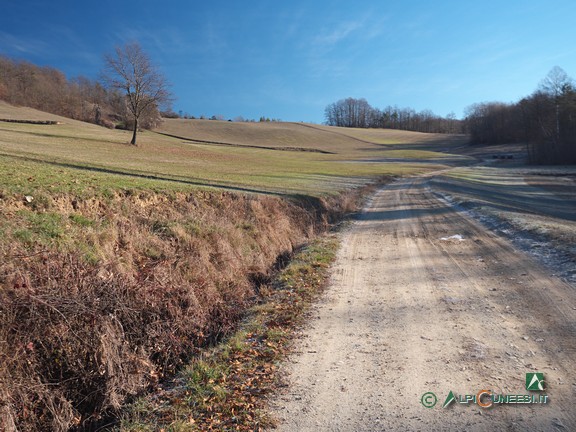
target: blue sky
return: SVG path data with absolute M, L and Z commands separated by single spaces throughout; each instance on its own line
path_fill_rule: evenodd
M 176 98 L 173 108 L 195 115 L 256 118 L 263 116 L 291 121 L 323 122 L 325 105 L 347 97 L 366 98 L 373 107 L 396 105 L 420 110 L 430 109 L 441 116 L 453 112 L 460 118 L 469 104 L 488 101 L 512 102 L 533 92 L 552 67 L 559 65 L 571 76 L 576 77 L 576 2 L 572 0 L 445 1 L 441 0 L 286 1 L 194 1 L 102 0 L 98 2 L 3 0 L 0 16 L 0 54 L 62 69 L 69 78 L 80 75 L 96 78 L 103 66 L 103 54 L 112 52 L 116 45 L 137 40 L 170 81 Z

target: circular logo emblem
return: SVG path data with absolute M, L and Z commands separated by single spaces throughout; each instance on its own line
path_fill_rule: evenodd
M 427 408 L 431 408 L 435 406 L 437 402 L 437 396 L 432 392 L 427 392 L 422 395 L 421 400 L 422 405 Z

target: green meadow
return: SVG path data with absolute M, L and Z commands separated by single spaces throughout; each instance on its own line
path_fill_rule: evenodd
M 62 124 L 46 125 L 0 122 L 0 187 L 6 192 L 26 193 L 40 189 L 60 193 L 91 194 L 117 188 L 165 190 L 187 190 L 191 187 L 202 188 L 215 188 L 258 193 L 323 195 L 360 185 L 382 176 L 410 175 L 437 168 L 451 155 L 434 151 L 440 147 L 444 149 L 459 144 L 459 137 L 388 130 L 344 130 L 340 128 L 294 123 L 240 123 L 220 121 L 167 119 L 157 131 L 146 131 L 141 134 L 138 147 L 129 145 L 130 132 L 109 129 L 48 114 L 27 108 L 18 108 L 1 105 L 0 118 L 57 120 Z M 386 159 L 402 158 L 402 162 L 386 163 Z M 423 157 L 434 163 L 421 164 Z

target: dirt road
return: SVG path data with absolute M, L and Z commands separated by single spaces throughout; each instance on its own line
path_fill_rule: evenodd
M 576 293 L 574 288 L 553 276 L 530 257 L 436 197 L 429 191 L 426 178 L 401 180 L 380 190 L 360 218 L 343 235 L 343 245 L 334 268 L 332 284 L 322 302 L 313 313 L 313 319 L 288 366 L 290 386 L 275 402 L 280 431 L 515 430 L 576 430 Z M 459 397 L 478 394 L 480 390 L 490 390 L 496 395 L 532 395 L 547 394 L 548 404 L 496 404 L 490 408 L 458 403 Z M 527 372 L 542 372 L 545 380 L 545 392 L 528 392 L 525 381 Z M 426 392 L 434 392 L 438 401 L 429 409 L 420 402 Z M 442 407 L 450 391 L 458 398 L 446 408 Z M 490 399 L 484 394 L 480 402 L 487 405 Z M 423 399 L 426 403 L 434 401 L 430 396 Z

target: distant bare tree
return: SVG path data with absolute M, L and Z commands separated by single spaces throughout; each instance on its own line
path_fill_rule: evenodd
M 327 106 L 325 110 L 325 117 L 328 125 L 344 127 L 357 127 L 364 128 L 368 127 L 373 109 L 364 98 L 358 99 L 349 97 L 338 101 Z
M 121 91 L 125 94 L 127 107 L 133 119 L 133 133 L 131 144 L 136 145 L 136 138 L 140 120 L 143 115 L 153 110 L 157 111 L 160 106 L 168 104 L 172 99 L 171 93 L 168 89 L 168 83 L 138 43 L 134 42 L 115 49 L 115 55 L 105 55 L 106 68 L 104 72 L 104 79 L 111 88 Z
M 544 79 L 540 82 L 539 89 L 545 93 L 555 98 L 559 97 L 565 92 L 568 87 L 573 87 L 573 81 L 563 69 L 558 66 L 554 66 L 550 71 Z
M 560 105 L 561 97 L 568 91 L 573 89 L 573 81 L 563 69 L 556 65 L 541 82 L 539 88 L 540 91 L 548 95 L 553 99 L 555 106 L 555 141 L 560 140 Z
M 521 116 L 517 105 L 498 102 L 486 102 L 470 105 L 466 110 L 466 123 L 472 144 L 505 144 L 517 142 L 523 138 L 519 117 Z

